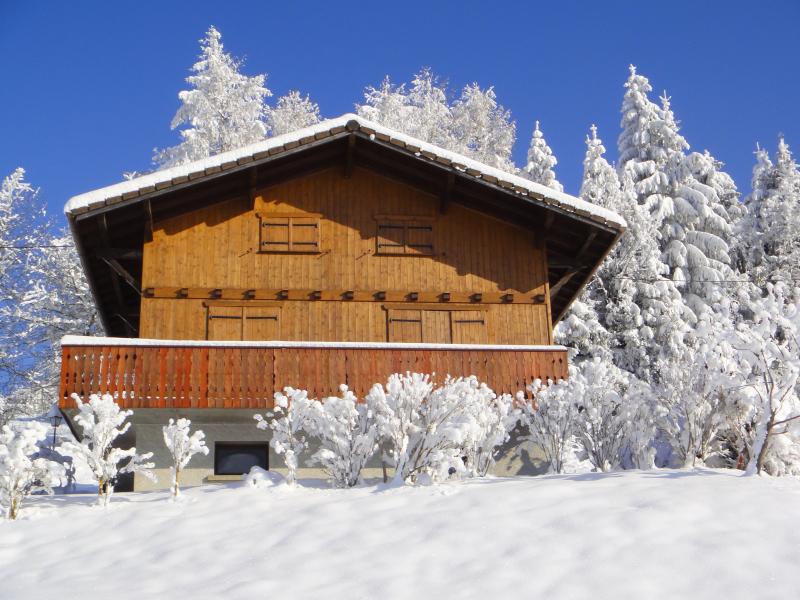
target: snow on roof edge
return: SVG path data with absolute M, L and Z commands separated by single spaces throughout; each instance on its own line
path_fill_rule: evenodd
M 155 190 L 160 186 L 169 187 L 175 178 L 186 178 L 195 173 L 208 174 L 207 170 L 217 171 L 223 165 L 240 161 L 260 154 L 261 159 L 271 151 L 290 143 L 297 143 L 307 138 L 328 137 L 321 134 L 333 135 L 334 130 L 343 130 L 348 122 L 355 121 L 361 128 L 375 132 L 411 147 L 417 156 L 430 154 L 450 162 L 463 171 L 477 171 L 482 178 L 490 177 L 508 184 L 513 188 L 519 188 L 542 196 L 565 210 L 579 214 L 584 213 L 620 228 L 627 226 L 624 218 L 612 211 L 506 171 L 490 166 L 468 157 L 385 127 L 352 113 L 347 113 L 335 118 L 326 120 L 311 126 L 192 162 L 162 170 L 74 196 L 64 206 L 65 215 L 75 214 L 104 206 L 107 200 L 132 194 L 132 197 Z
M 567 351 L 566 347 L 558 345 L 518 345 L 406 343 L 360 342 L 302 341 L 222 341 L 154 339 L 67 335 L 61 338 L 61 346 L 109 346 L 160 347 L 225 347 L 248 348 L 324 348 L 379 349 L 413 349 L 446 350 L 542 351 Z

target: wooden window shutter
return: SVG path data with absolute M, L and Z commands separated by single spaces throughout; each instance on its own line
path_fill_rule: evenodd
M 319 219 L 315 218 L 297 217 L 293 217 L 289 219 L 290 223 L 289 231 L 290 235 L 289 246 L 291 252 L 319 252 Z
M 290 249 L 290 224 L 288 218 L 272 218 L 262 217 L 261 222 L 260 247 L 260 251 L 265 252 L 288 252 Z
M 208 306 L 207 320 L 206 339 L 213 341 L 238 341 L 242 339 L 243 309 L 241 306 Z
M 316 217 L 284 217 L 264 215 L 260 217 L 260 229 L 259 252 L 268 252 L 314 253 L 319 252 L 320 244 L 320 219 Z
M 378 223 L 377 247 L 376 250 L 378 254 L 405 254 L 405 228 L 403 224 L 387 223 Z
M 419 343 L 423 341 L 422 328 L 422 316 L 420 310 L 391 309 L 387 311 L 388 342 Z
M 409 224 L 406 229 L 406 254 L 410 254 L 433 255 L 433 228 L 432 224 Z
M 243 341 L 273 341 L 280 340 L 280 322 L 279 318 L 280 308 L 276 307 L 250 306 L 244 307 Z
M 433 239 L 433 223 L 412 220 L 404 221 L 399 220 L 392 220 L 380 221 L 377 226 L 376 249 L 376 254 L 393 255 L 432 255 L 434 250 Z
M 488 339 L 485 319 L 486 317 L 484 311 L 453 311 L 450 313 L 451 319 L 452 342 L 460 344 L 486 344 Z
M 450 312 L 445 310 L 427 310 L 423 312 L 423 333 L 422 340 L 426 343 L 442 343 L 444 344 L 451 343 L 451 331 Z

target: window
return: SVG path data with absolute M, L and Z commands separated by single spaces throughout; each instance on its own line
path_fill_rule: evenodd
M 268 444 L 262 443 L 246 443 L 216 442 L 214 449 L 214 475 L 241 475 L 249 472 L 252 467 L 257 466 L 267 470 L 269 466 L 268 453 Z
M 477 310 L 457 310 L 433 308 L 408 309 L 390 308 L 387 312 L 387 341 L 409 343 L 439 343 L 480 344 L 487 343 L 488 338 L 486 327 L 485 311 Z
M 414 220 L 405 221 L 397 219 L 380 219 L 377 226 L 377 242 L 376 253 L 386 255 L 432 255 L 434 251 L 433 238 L 433 223 Z
M 319 217 L 297 216 L 280 216 L 260 215 L 260 228 L 259 251 L 269 253 L 281 252 L 290 253 L 319 253 L 319 235 L 320 221 Z
M 251 305 L 208 304 L 206 339 L 216 341 L 244 341 L 276 340 L 280 339 L 280 322 L 279 318 L 280 308 L 275 306 L 259 305 Z

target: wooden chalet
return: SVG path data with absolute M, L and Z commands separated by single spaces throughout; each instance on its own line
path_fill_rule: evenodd
M 624 230 L 624 221 L 616 214 L 348 114 L 300 131 L 75 197 L 65 209 L 107 338 L 64 338 L 60 402 L 69 417 L 72 393 L 112 392 L 122 407 L 155 412 L 210 414 L 220 423 L 235 412 L 271 408 L 274 392 L 290 384 L 318 397 L 337 394 L 343 382 L 360 395 L 393 372 L 412 371 L 456 376 L 475 374 L 498 392 L 515 392 L 536 378 L 566 377 L 566 349 L 553 345 L 553 328 Z

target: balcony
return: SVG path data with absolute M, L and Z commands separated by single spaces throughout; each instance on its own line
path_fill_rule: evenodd
M 384 383 L 389 374 L 408 371 L 435 374 L 434 380 L 441 381 L 448 374 L 455 376 L 475 375 L 498 393 L 522 391 L 534 378 L 557 379 L 567 376 L 567 350 L 560 346 L 523 346 L 408 344 L 325 342 L 222 342 L 79 337 L 67 336 L 62 341 L 62 362 L 59 403 L 62 408 L 75 408 L 70 394 L 111 393 L 123 409 L 229 408 L 262 409 L 273 407 L 273 393 L 288 386 L 307 390 L 310 397 L 321 398 L 338 394 L 340 384 L 347 384 L 361 399 L 374 383 Z

